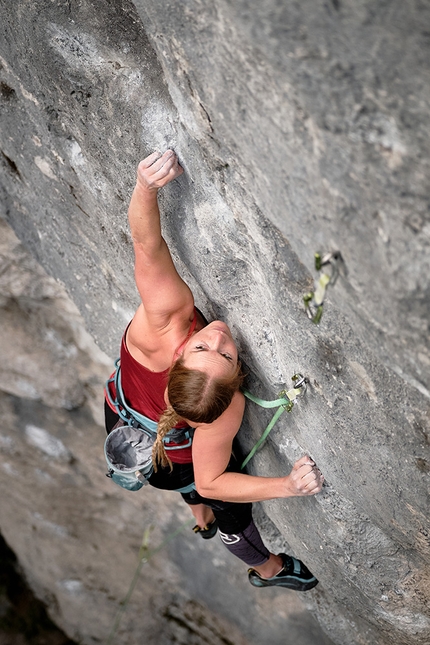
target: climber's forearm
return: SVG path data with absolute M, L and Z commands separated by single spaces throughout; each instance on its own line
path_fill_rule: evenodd
M 131 232 L 134 244 L 147 254 L 159 253 L 162 249 L 162 240 L 160 218 L 157 195 L 159 189 L 149 189 L 141 185 L 138 180 L 134 189 L 130 203 L 128 214 Z
M 216 479 L 200 485 L 196 475 L 196 485 L 198 493 L 203 497 L 211 499 L 220 499 L 227 502 L 235 502 L 242 503 L 263 501 L 278 498 L 284 498 L 294 496 L 294 493 L 289 486 L 288 477 L 276 478 L 257 477 L 239 473 L 225 472 Z
M 161 234 L 160 214 L 157 198 L 158 190 L 180 175 L 182 170 L 178 163 L 176 155 L 170 150 L 163 154 L 153 153 L 139 164 L 136 183 L 129 206 L 129 222 L 134 243 L 135 259 L 135 279 L 147 316 L 152 316 L 152 324 L 164 324 L 165 317 L 179 310 L 192 311 L 194 303 L 192 293 L 177 272 L 166 243 Z
M 300 497 L 315 495 L 322 490 L 324 478 L 312 460 L 305 456 L 295 463 L 290 474 L 283 477 L 261 477 L 232 472 L 225 472 L 213 479 L 209 479 L 203 474 L 199 477 L 197 472 L 195 472 L 196 487 L 199 494 L 203 497 L 211 499 L 219 499 L 229 502 L 256 502 L 279 498 Z
M 129 222 L 135 247 L 146 254 L 159 253 L 165 254 L 167 249 L 161 234 L 160 215 L 157 198 L 158 190 L 181 175 L 183 171 L 173 150 L 168 150 L 162 155 L 156 152 L 141 161 L 138 167 L 136 184 L 129 207 Z

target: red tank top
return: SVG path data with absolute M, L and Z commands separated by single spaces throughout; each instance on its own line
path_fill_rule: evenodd
M 120 355 L 121 375 L 121 384 L 126 401 L 132 408 L 158 423 L 160 417 L 166 408 L 164 395 L 168 380 L 169 368 L 161 372 L 154 372 L 139 363 L 130 353 L 126 344 L 127 327 L 122 339 Z M 192 463 L 192 457 L 191 446 L 186 448 L 168 451 L 169 457 L 173 463 Z M 187 335 L 184 341 L 176 351 L 175 356 L 179 353 L 194 331 L 197 321 L 197 313 L 194 309 L 194 317 Z M 174 427 L 179 428 L 188 427 L 184 421 Z M 112 391 L 113 399 L 116 393 Z

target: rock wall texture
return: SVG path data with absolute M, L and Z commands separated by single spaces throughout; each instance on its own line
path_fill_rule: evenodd
M 191 532 L 190 513 L 174 494 L 150 489 L 134 495 L 115 486 L 103 475 L 106 471 L 103 454 L 102 384 L 111 370 L 112 361 L 98 349 L 84 328 L 80 314 L 58 282 L 49 277 L 19 242 L 12 230 L 0 218 L 0 358 L 7 369 L 0 383 L 0 410 L 3 422 L 0 437 L 1 469 L 0 530 L 19 557 L 20 566 L 31 587 L 46 606 L 52 619 L 77 643 L 117 642 L 123 644 L 143 642 L 147 645 L 257 645 L 268 642 L 281 645 L 285 640 L 285 629 L 298 645 L 332 645 L 329 640 L 294 592 L 260 594 L 247 583 L 243 565 L 228 554 L 218 539 L 207 543 Z M 126 597 L 137 568 L 139 548 L 146 530 L 151 530 L 148 544 L 150 551 L 168 543 L 143 567 L 125 613 L 119 615 L 120 602 Z M 0 597 L 0 643 L 4 624 L 8 627 L 6 643 L 11 643 L 11 606 Z M 261 521 L 269 538 L 280 551 L 289 547 L 260 511 Z M 182 525 L 185 529 L 178 536 L 172 536 Z
M 226 320 L 237 339 L 253 391 L 270 399 L 299 371 L 309 377 L 308 392 L 289 416 L 285 414 L 248 470 L 261 475 L 286 473 L 296 458 L 307 451 L 327 476 L 324 491 L 314 499 L 273 500 L 258 510 L 267 540 L 287 547 L 312 568 L 322 583 L 304 599 L 332 640 L 340 644 L 423 645 L 429 639 L 429 540 L 428 507 L 430 399 L 429 302 L 430 235 L 429 154 L 429 5 L 421 0 L 295 2 L 228 0 L 170 2 L 81 0 L 17 2 L 1 4 L 2 204 L 6 218 L 35 259 L 22 262 L 38 262 L 67 289 L 99 351 L 76 322 L 78 314 L 52 280 L 16 294 L 10 286 L 5 307 L 5 360 L 14 368 L 2 376 L 2 405 L 11 430 L 2 439 L 7 510 L 1 512 L 1 530 L 18 555 L 35 589 L 47 599 L 63 628 L 87 641 L 103 638 L 125 571 L 132 576 L 132 554 L 138 548 L 143 528 L 135 516 L 156 517 L 158 503 L 165 509 L 157 520 L 156 539 L 185 519 L 184 511 L 157 494 L 130 497 L 100 481 L 100 448 L 103 432 L 93 420 L 103 375 L 108 371 L 105 354 L 116 357 L 120 336 L 137 303 L 126 211 L 138 160 L 155 148 L 174 147 L 186 171 L 161 197 L 165 234 L 179 267 L 205 313 Z M 144 581 L 153 586 L 151 637 L 157 638 L 157 617 L 187 610 L 193 624 L 199 623 L 198 597 L 221 615 L 217 637 L 233 623 L 231 638 L 268 642 L 269 614 L 281 625 L 287 596 L 225 590 L 225 603 L 204 584 L 204 574 L 216 585 L 212 566 L 193 582 L 185 575 L 188 543 L 179 539 L 173 575 L 181 590 L 167 593 L 165 561 L 158 555 Z M 345 272 L 328 292 L 321 324 L 315 326 L 304 314 L 303 296 L 315 284 L 314 251 L 337 251 L 343 255 Z M 268 416 L 250 405 L 241 437 L 245 449 L 260 435 Z M 26 453 L 24 480 L 19 462 L 6 466 L 24 444 L 39 452 L 51 447 L 43 466 Z M 242 612 L 255 615 L 252 631 L 228 608 L 233 598 L 243 597 Z M 76 486 L 88 490 L 88 509 L 76 505 Z M 211 544 L 221 574 L 232 564 Z M 123 634 L 124 639 L 138 633 L 136 612 Z M 43 535 L 57 535 L 48 553 L 43 550 Z M 51 298 L 63 301 L 63 312 L 51 314 Z M 67 541 L 70 565 L 65 572 L 60 558 Z M 46 496 L 33 484 L 39 477 L 45 482 Z M 47 345 L 53 353 L 40 372 Z M 74 454 L 86 454 L 85 469 Z M 43 431 L 55 438 L 51 446 Z

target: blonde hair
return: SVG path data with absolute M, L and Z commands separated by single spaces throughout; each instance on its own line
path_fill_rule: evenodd
M 168 379 L 168 396 L 170 404 L 159 420 L 157 428 L 157 438 L 154 444 L 152 456 L 155 472 L 158 464 L 165 466 L 169 465 L 172 470 L 172 463 L 165 451 L 163 439 L 173 427 L 185 419 L 197 423 L 212 423 L 228 408 L 235 392 L 239 390 L 244 377 L 241 371 L 241 366 L 239 362 L 235 371 L 231 376 L 220 378 L 211 378 L 209 374 L 198 370 L 193 370 L 186 367 L 181 356 L 172 366 Z
M 169 405 L 165 412 L 161 416 L 157 426 L 157 436 L 152 451 L 152 459 L 154 470 L 157 473 L 157 465 L 160 464 L 164 467 L 169 466 L 172 471 L 172 463 L 166 452 L 163 441 L 164 437 L 167 435 L 169 431 L 179 423 L 181 419 L 170 405 Z

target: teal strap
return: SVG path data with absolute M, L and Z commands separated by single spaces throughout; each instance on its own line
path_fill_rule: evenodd
M 132 419 L 134 419 L 141 425 L 151 432 L 156 434 L 157 430 L 157 423 L 149 418 L 133 409 L 126 403 L 122 388 L 121 377 L 120 365 L 118 364 L 116 372 L 116 382 L 115 382 L 117 393 L 120 397 L 120 404 L 127 412 L 130 418 L 129 424 Z M 128 417 L 124 414 L 125 418 Z
M 268 409 L 273 408 L 278 408 L 273 417 L 260 438 L 254 446 L 241 465 L 242 470 L 255 454 L 267 437 L 284 411 L 285 410 L 289 412 L 292 410 L 294 400 L 300 393 L 300 387 L 307 381 L 300 375 L 294 375 L 293 380 L 299 386 L 287 391 L 280 393 L 284 396 L 275 400 L 269 401 L 261 399 L 243 388 L 242 391 L 246 398 L 252 401 L 261 407 Z
M 196 490 L 195 482 L 193 482 L 193 483 L 181 488 L 175 489 L 175 492 L 184 493 L 190 493 Z
M 285 397 L 270 401 L 263 400 L 253 395 L 247 390 L 243 389 L 242 391 L 245 396 L 250 400 L 257 404 L 261 407 L 266 408 L 273 408 L 282 406 L 290 404 L 290 399 Z
M 283 405 L 281 404 L 260 438 L 254 446 L 241 465 L 242 470 L 250 460 L 255 454 L 267 437 L 278 420 L 281 415 L 284 411 Z M 266 406 L 269 407 L 274 407 L 272 406 Z M 261 407 L 266 407 L 265 405 Z

